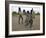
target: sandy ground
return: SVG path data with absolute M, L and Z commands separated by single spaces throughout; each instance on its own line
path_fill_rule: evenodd
M 12 16 L 12 31 L 20 31 L 31 30 L 40 30 L 40 15 L 36 15 L 35 18 L 34 20 L 33 18 L 33 24 L 31 29 L 30 30 L 29 26 L 25 27 L 25 21 L 26 17 L 27 16 L 23 15 L 23 20 L 24 18 L 23 23 L 24 24 L 20 23 L 22 24 L 18 24 L 18 16 Z

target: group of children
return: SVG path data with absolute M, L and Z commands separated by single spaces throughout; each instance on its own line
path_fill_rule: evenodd
M 30 14 L 28 10 L 26 14 L 25 13 L 26 17 L 25 22 L 25 26 L 26 28 L 29 24 L 30 29 L 32 27 L 33 21 L 32 12 L 33 14 L 33 7 L 31 11 Z M 20 25 L 20 20 L 22 20 L 21 23 L 23 24 L 23 18 L 21 14 L 19 14 L 19 18 L 18 22 Z M 20 7 L 19 10 L 20 12 Z

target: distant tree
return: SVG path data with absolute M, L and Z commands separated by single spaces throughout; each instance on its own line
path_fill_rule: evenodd
M 17 14 L 17 12 L 13 11 L 12 14 Z
M 37 11 L 36 15 L 40 15 L 39 11 L 38 13 Z

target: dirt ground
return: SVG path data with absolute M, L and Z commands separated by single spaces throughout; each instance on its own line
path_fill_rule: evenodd
M 33 24 L 31 29 L 30 30 L 29 26 L 25 27 L 25 21 L 26 17 L 27 16 L 23 15 L 23 20 L 24 18 L 23 23 L 24 24 L 21 23 L 20 25 L 18 22 L 18 16 L 12 16 L 12 31 L 20 31 L 31 30 L 40 30 L 40 15 L 36 15 L 35 18 L 34 20 L 33 18 Z

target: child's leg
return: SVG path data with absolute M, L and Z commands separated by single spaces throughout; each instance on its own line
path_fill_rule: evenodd
M 19 18 L 18 22 L 20 25 L 20 15 Z
M 31 29 L 33 22 L 33 21 L 31 18 L 30 27 Z
M 22 25 L 23 23 L 23 17 L 21 17 L 22 19 Z

